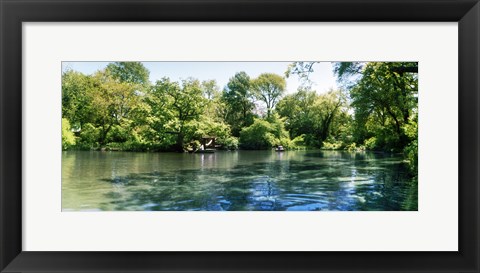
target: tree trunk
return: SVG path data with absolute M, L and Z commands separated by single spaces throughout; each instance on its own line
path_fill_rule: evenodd
M 106 144 L 106 137 L 112 126 L 112 124 L 108 124 L 110 125 L 106 128 L 105 129 L 105 125 L 102 125 L 102 131 L 99 142 L 100 145 L 103 146 Z
M 183 152 L 184 150 L 183 151 L 184 141 L 184 135 L 182 131 L 180 131 L 177 135 L 177 139 L 175 147 L 175 150 L 178 152 Z

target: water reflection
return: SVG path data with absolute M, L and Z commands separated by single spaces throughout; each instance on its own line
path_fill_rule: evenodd
M 417 210 L 417 184 L 408 172 L 401 158 L 390 155 L 370 153 L 357 153 L 322 151 L 289 151 L 280 153 L 271 151 L 240 151 L 236 152 L 219 152 L 211 154 L 139 153 L 104 152 L 64 152 L 62 159 L 62 210 L 166 210 L 183 211 L 187 210 L 282 211 L 332 210 L 336 211 L 355 210 Z

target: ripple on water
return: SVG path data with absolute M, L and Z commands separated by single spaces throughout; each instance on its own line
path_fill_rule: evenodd
M 287 210 L 291 211 L 322 210 L 401 210 L 405 208 L 416 210 L 416 184 L 411 183 L 412 178 L 408 176 L 403 162 L 398 158 L 366 153 L 360 154 L 322 151 L 322 152 L 289 151 L 284 157 L 278 159 L 278 154 L 270 151 L 262 151 L 248 152 L 240 151 L 228 153 L 217 152 L 214 157 L 207 157 L 202 161 L 198 155 L 191 155 L 167 153 L 126 153 L 104 154 L 102 163 L 98 161 L 94 153 L 67 153 L 68 157 L 62 160 L 62 210 L 197 210 Z

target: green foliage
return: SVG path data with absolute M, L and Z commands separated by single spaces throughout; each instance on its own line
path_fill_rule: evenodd
M 306 145 L 312 147 L 322 147 L 324 142 L 330 136 L 347 138 L 348 134 L 348 128 L 346 124 L 349 118 L 347 106 L 343 94 L 339 91 L 332 90 L 323 95 L 317 95 L 315 91 L 300 90 L 296 93 L 285 97 L 277 104 L 277 112 L 285 119 L 286 129 L 291 132 L 292 137 L 303 135 Z
M 366 149 L 370 150 L 374 150 L 378 149 L 377 140 L 377 138 L 376 137 L 372 137 L 368 139 L 366 139 L 364 144 Z
M 417 102 L 418 78 L 416 74 L 408 71 L 414 71 L 418 63 L 372 62 L 364 65 L 361 77 L 350 90 L 350 95 L 355 112 L 356 128 L 356 141 L 360 143 L 373 136 L 377 136 L 377 147 L 385 150 L 396 151 L 400 151 L 408 144 L 408 138 L 405 134 L 402 128 L 408 122 L 410 118 L 417 110 Z
M 287 148 L 291 147 L 292 145 L 289 135 L 284 126 L 284 120 L 279 117 L 278 114 L 274 113 L 269 118 L 265 119 L 255 119 L 252 125 L 243 129 L 240 133 L 240 147 L 244 149 L 269 149 L 276 146 L 281 145 Z
M 416 140 L 418 136 L 418 114 L 419 113 L 415 112 L 415 115 L 410 117 L 408 121 L 403 127 L 404 132 L 407 137 L 411 140 Z
M 79 131 L 79 137 L 75 149 L 98 149 L 102 148 L 110 150 L 183 150 L 185 143 L 197 141 L 204 135 L 217 136 L 217 144 L 224 145 L 226 149 L 238 149 L 238 139 L 232 137 L 230 127 L 223 118 L 223 109 L 225 105 L 215 80 L 200 82 L 194 79 L 187 79 L 180 82 L 172 82 L 167 77 L 150 86 L 148 77 L 149 71 L 140 63 L 124 62 L 110 63 L 105 69 L 98 71 L 92 75 L 86 75 L 73 71 L 66 71 L 62 76 L 62 117 L 74 119 L 75 129 Z M 238 77 L 242 80 L 246 74 Z M 234 87 L 233 83 L 229 86 Z
M 351 88 L 354 84 L 360 74 L 361 74 L 364 67 L 365 63 L 359 62 L 337 62 L 333 64 L 334 68 L 334 72 L 338 77 L 338 82 L 343 86 L 349 88 Z
M 345 147 L 346 150 L 353 152 L 363 151 L 365 150 L 365 146 L 362 145 L 358 146 L 356 146 L 358 145 L 354 142 L 350 144 Z
M 141 111 L 140 116 L 144 117 L 141 122 L 146 126 L 141 128 L 145 137 L 153 143 L 163 143 L 167 146 L 173 145 L 175 142 L 175 135 L 168 132 L 167 123 L 174 119 L 174 112 L 171 106 L 173 99 L 167 95 L 167 89 L 172 89 L 179 90 L 179 84 L 172 82 L 167 78 L 165 78 L 157 82 L 151 89 L 147 96 L 144 97 L 145 106 Z
M 267 111 L 267 117 L 269 117 L 272 111 L 285 91 L 286 89 L 286 82 L 284 78 L 276 74 L 270 73 L 263 73 L 256 78 L 252 81 L 253 91 L 254 96 L 265 104 Z
M 289 134 L 284 125 L 285 121 L 284 119 L 280 117 L 277 113 L 273 113 L 271 116 L 266 118 L 266 122 L 267 120 L 271 125 L 273 129 L 272 133 L 273 133 L 276 138 L 280 139 L 285 138 L 289 138 Z
M 251 82 L 250 77 L 244 72 L 239 72 L 234 75 L 234 77 L 230 78 L 228 83 L 222 94 L 221 100 L 223 112 L 219 115 L 224 117 L 225 121 L 231 128 L 233 136 L 238 136 L 242 128 L 249 126 L 253 123 L 254 115 L 252 112 L 255 106 L 252 99 L 253 97 Z
M 313 66 L 318 62 L 292 62 L 288 67 L 286 73 L 285 71 L 285 76 L 288 78 L 293 75 L 297 75 L 300 79 L 303 85 L 306 86 L 311 86 L 312 82 L 310 81 L 309 76 L 314 71 Z
M 406 194 L 406 198 L 402 205 L 402 209 L 407 210 L 418 210 L 418 177 L 415 171 L 415 176 L 414 176 L 412 181 L 408 182 L 408 190 Z
M 291 142 L 292 148 L 297 149 L 304 149 L 306 148 L 305 135 L 300 135 L 291 140 Z
M 346 77 L 361 73 L 364 64 L 360 62 L 338 62 L 334 63 L 334 71 L 338 76 L 340 80 L 345 78 Z
M 310 136 L 314 134 L 314 127 L 315 121 L 313 118 L 315 109 L 314 105 L 317 98 L 318 97 L 314 91 L 300 90 L 297 93 L 285 96 L 277 105 L 276 110 L 279 114 L 281 116 L 285 118 L 286 127 L 290 132 L 293 138 L 294 137 L 306 134 Z
M 327 150 L 340 150 L 345 148 L 345 146 L 343 142 L 341 141 L 334 141 L 332 142 L 328 141 L 324 141 L 323 144 L 322 149 Z
M 62 73 L 62 117 L 68 119 L 72 127 L 79 130 L 83 124 L 92 122 L 92 115 L 94 114 L 95 110 L 92 105 L 92 98 L 91 93 L 95 89 L 92 77 L 70 70 Z
M 336 62 L 331 64 L 333 64 L 334 72 L 338 77 L 338 81 L 341 83 L 346 83 L 350 82 L 350 78 L 355 78 L 356 75 L 360 73 L 363 67 L 364 63 L 358 62 Z M 314 65 L 321 62 L 294 62 L 289 65 L 285 74 L 287 78 L 293 75 L 297 75 L 306 87 L 310 87 L 312 82 L 309 77 L 314 71 Z
M 66 118 L 62 118 L 62 149 L 65 150 L 66 150 L 75 145 L 76 142 L 75 137 L 72 131 L 71 132 L 71 127 L 69 122 Z
M 125 142 L 129 139 L 130 135 L 130 133 L 128 129 L 119 125 L 114 125 L 107 135 L 107 142 L 116 142 L 120 143 Z
M 410 168 L 412 172 L 417 173 L 418 169 L 418 140 L 414 140 L 407 146 L 404 149 L 404 153 L 408 162 Z
M 146 69 L 142 63 L 138 62 L 115 62 L 107 65 L 106 71 L 114 78 L 121 82 L 133 84 L 146 85 L 149 83 L 149 76 L 150 72 Z
M 201 84 L 203 94 L 206 99 L 210 100 L 214 100 L 214 99 L 219 97 L 220 95 L 220 91 L 215 80 L 211 80 L 207 81 L 203 81 Z
M 206 99 L 204 110 L 202 115 L 216 122 L 222 123 L 226 123 L 227 126 L 230 127 L 228 123 L 226 122 L 225 117 L 225 109 L 227 105 L 225 103 L 222 99 L 222 95 L 220 90 L 215 80 L 208 81 L 203 81 L 201 84 L 203 94 Z
M 96 127 L 100 129 L 99 143 L 104 146 L 108 141 L 107 137 L 111 129 L 116 125 L 128 122 L 131 113 L 140 103 L 141 98 L 136 92 L 136 85 L 131 83 L 118 81 L 107 71 L 98 71 L 93 76 L 95 87 L 91 93 L 91 102 L 93 109 L 95 109 L 93 122 Z
M 285 79 L 277 74 L 265 73 L 253 80 L 244 72 L 235 73 L 222 91 L 214 80 L 200 81 L 190 78 L 177 82 L 164 78 L 151 85 L 149 79 L 149 72 L 140 62 L 115 62 L 89 76 L 68 69 L 62 75 L 62 149 L 97 149 L 139 151 L 183 151 L 187 148 L 197 147 L 204 136 L 214 137 L 222 149 L 267 149 L 281 145 L 288 149 L 299 149 L 307 147 L 356 151 L 367 149 L 394 152 L 403 152 L 413 172 L 417 172 L 418 152 L 418 113 L 417 98 L 418 88 L 417 63 L 374 62 L 334 63 L 334 70 L 344 89 L 319 93 L 304 86 L 295 93 L 284 96 L 286 85 Z M 295 62 L 289 68 L 286 76 L 297 75 L 306 82 L 316 62 Z M 267 110 L 263 120 L 256 115 L 259 111 L 263 107 Z
M 323 123 L 329 119 L 321 111 L 329 113 L 327 103 L 315 110 L 316 94 L 300 91 L 293 95 L 289 95 L 279 102 L 277 109 L 281 116 L 286 117 L 286 127 L 293 136 L 304 134 L 305 140 L 309 146 L 321 146 L 325 149 L 339 149 L 360 150 L 364 149 L 394 152 L 399 152 L 403 150 L 413 170 L 417 165 L 417 122 L 418 63 L 406 62 L 401 63 L 393 62 L 339 62 L 334 64 L 334 73 L 338 76 L 338 80 L 346 89 L 346 99 L 350 104 L 339 107 L 331 122 Z M 287 76 L 298 75 L 308 87 L 309 76 L 314 70 L 315 62 L 294 62 L 287 70 Z M 308 122 L 315 119 L 315 123 Z M 348 113 L 354 112 L 353 116 Z
M 272 148 L 275 144 L 276 140 L 273 134 L 274 129 L 272 125 L 268 121 L 260 119 L 255 119 L 252 125 L 243 129 L 240 133 L 240 147 L 246 149 L 267 149 Z
M 237 150 L 239 147 L 239 142 L 238 138 L 231 136 L 228 137 L 222 140 L 220 140 L 219 144 L 222 144 L 222 148 L 228 150 Z
M 236 137 L 232 137 L 230 131 L 230 127 L 226 124 L 222 122 L 218 122 L 206 116 L 201 116 L 198 121 L 194 121 L 189 124 L 189 131 L 191 131 L 191 138 L 198 141 L 204 137 L 216 137 L 216 144 L 221 145 L 223 149 L 232 150 L 238 149 L 238 140 Z
M 94 149 L 98 147 L 98 143 L 100 138 L 100 129 L 96 128 L 93 124 L 90 123 L 86 123 L 82 128 L 80 135 L 80 140 L 79 147 L 77 148 L 84 149 Z
M 164 92 L 170 99 L 170 104 L 169 106 L 172 111 L 173 117 L 165 125 L 169 133 L 172 133 L 176 135 L 176 142 L 175 146 L 177 151 L 183 151 L 185 141 L 194 136 L 196 129 L 195 121 L 199 120 L 200 116 L 204 111 L 206 104 L 206 98 L 203 97 L 202 89 L 198 80 L 192 79 L 186 79 L 188 80 L 183 80 L 181 85 L 175 84 L 165 87 Z
M 418 116 L 418 112 L 414 117 L 410 118 L 409 121 L 403 128 L 406 136 L 409 138 L 410 142 L 404 149 L 404 153 L 407 159 L 410 168 L 412 172 L 416 174 L 418 171 Z

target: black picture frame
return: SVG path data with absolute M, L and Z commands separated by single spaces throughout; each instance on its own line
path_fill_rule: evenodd
M 480 98 L 479 94 L 480 60 L 480 5 L 478 0 L 285 0 L 120 0 L 0 0 L 1 31 L 0 82 L 0 240 L 0 272 L 7 272 L 333 272 L 479 272 L 479 184 Z M 156 21 L 213 21 L 217 22 L 234 21 L 313 21 L 382 22 L 401 21 L 458 22 L 459 28 L 459 201 L 459 251 L 455 252 L 30 252 L 22 251 L 22 22 L 67 22 L 71 21 L 85 22 Z

